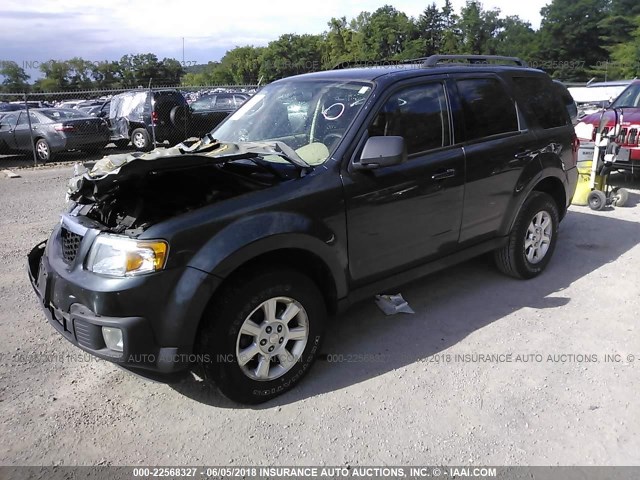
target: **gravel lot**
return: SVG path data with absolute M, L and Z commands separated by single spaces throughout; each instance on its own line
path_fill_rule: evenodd
M 584 207 L 572 207 L 561 227 L 561 238 L 552 263 L 544 276 L 525 282 L 503 277 L 485 256 L 405 287 L 402 292 L 417 314 L 386 317 L 370 300 L 353 308 L 330 325 L 322 359 L 298 388 L 267 404 L 252 409 L 229 403 L 214 390 L 194 380 L 171 386 L 148 382 L 82 353 L 59 336 L 46 322 L 25 275 L 25 256 L 32 246 L 47 237 L 63 206 L 65 185 L 72 171 L 70 165 L 16 170 L 23 178 L 9 179 L 0 174 L 0 400 L 1 465 L 129 465 L 148 464 L 171 465 L 404 465 L 476 464 L 494 465 L 640 465 L 638 393 L 640 389 L 640 344 L 638 325 L 640 310 L 640 193 L 635 185 L 630 207 L 595 213 Z M 479 355 L 503 355 L 486 362 Z M 615 361 L 605 362 L 606 354 L 614 356 Z

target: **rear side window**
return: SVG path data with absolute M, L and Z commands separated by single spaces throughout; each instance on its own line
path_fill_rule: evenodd
M 513 82 L 516 88 L 516 94 L 518 98 L 518 102 L 527 113 L 534 116 L 538 120 L 538 124 L 544 129 L 560 127 L 570 124 L 567 111 L 568 106 L 574 102 L 570 95 L 568 99 L 564 100 L 558 94 L 559 87 L 554 86 L 552 82 L 545 82 L 545 78 L 535 77 L 513 77 Z
M 389 98 L 369 127 L 369 136 L 402 136 L 405 140 L 408 154 L 418 153 L 450 145 L 449 126 L 449 117 L 445 91 L 442 83 L 431 84 L 409 87 L 394 94 Z
M 498 134 L 518 131 L 518 123 L 515 105 L 502 85 L 497 79 L 489 78 L 469 79 L 458 80 L 457 84 L 462 103 L 466 136 L 466 140 L 473 140 Z

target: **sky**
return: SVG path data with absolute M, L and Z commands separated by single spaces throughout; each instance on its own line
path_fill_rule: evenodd
M 297 0 L 246 0 L 242 3 L 228 2 L 206 2 L 195 0 L 182 0 L 178 2 L 167 0 L 108 0 L 104 2 L 88 2 L 84 0 L 3 0 L 0 4 L 0 61 L 16 61 L 33 79 L 38 77 L 38 64 L 50 59 L 63 60 L 77 56 L 93 62 L 116 60 L 129 53 L 155 53 L 159 59 L 166 57 L 184 60 L 187 65 L 219 60 L 226 51 L 236 46 L 248 45 L 263 46 L 285 33 L 316 34 L 325 31 L 330 18 L 345 16 L 349 20 L 362 11 L 373 11 L 387 3 L 410 16 L 416 17 L 434 0 L 368 0 L 347 2 L 343 0 L 322 0 L 313 2 Z M 484 9 L 500 8 L 502 15 L 518 15 L 538 29 L 540 22 L 540 9 L 551 0 L 528 0 L 525 4 L 512 0 L 483 0 Z M 452 0 L 457 13 L 466 0 Z M 436 0 L 437 6 L 442 6 L 445 0 Z

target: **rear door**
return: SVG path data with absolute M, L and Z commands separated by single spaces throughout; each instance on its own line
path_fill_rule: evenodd
M 21 111 L 14 133 L 16 148 L 20 150 L 31 150 L 32 146 L 31 138 L 32 138 L 26 111 Z M 40 124 L 38 116 L 34 113 L 30 111 L 31 125 L 34 130 L 34 138 L 40 130 Z
M 518 112 L 515 102 L 505 81 L 495 74 L 474 74 L 457 76 L 455 83 L 461 108 L 466 164 L 466 178 L 464 206 L 460 236 L 460 243 L 473 243 L 494 236 L 500 227 L 510 204 L 516 192 L 517 184 L 523 170 L 529 162 L 535 161 L 535 153 L 537 142 L 535 135 L 525 124 L 524 119 Z
M 445 80 L 416 82 L 396 88 L 386 98 L 371 120 L 360 144 L 372 136 L 402 136 L 405 140 L 409 156 L 407 161 L 400 165 L 363 172 L 353 171 L 346 172 L 343 178 L 347 207 L 348 242 L 350 272 L 354 284 L 364 284 L 386 275 L 423 263 L 431 257 L 446 254 L 457 247 L 464 192 L 464 159 L 462 147 L 452 144 L 451 117 Z
M 0 122 L 2 124 L 0 130 L 0 149 L 5 150 L 16 150 L 16 145 L 14 133 L 20 112 L 16 112 L 14 113 L 9 113 L 3 116 Z

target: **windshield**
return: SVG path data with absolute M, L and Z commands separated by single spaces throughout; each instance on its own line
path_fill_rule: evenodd
M 640 108 L 640 83 L 636 83 L 631 85 L 621 93 L 619 97 L 615 100 L 611 106 L 613 108 Z
M 234 143 L 264 141 L 281 141 L 295 151 L 297 155 L 310 165 L 318 165 L 327 160 L 333 151 L 372 91 L 371 83 L 318 80 L 314 81 L 293 79 L 268 85 L 248 100 L 226 121 L 211 134 L 219 141 Z

